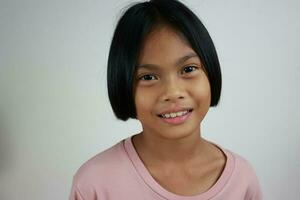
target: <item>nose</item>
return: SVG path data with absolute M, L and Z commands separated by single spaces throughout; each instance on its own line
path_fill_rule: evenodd
M 180 82 L 180 81 L 174 78 L 173 78 L 169 80 L 166 80 L 163 86 L 163 91 L 161 97 L 161 101 L 168 101 L 172 102 L 173 101 L 177 101 L 185 98 L 185 92 L 183 86 Z

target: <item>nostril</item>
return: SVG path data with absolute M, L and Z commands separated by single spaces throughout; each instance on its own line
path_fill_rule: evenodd
M 179 96 L 177 97 L 169 97 L 164 99 L 164 101 L 170 101 L 171 99 L 175 99 L 173 100 L 178 99 L 184 99 L 184 96 Z

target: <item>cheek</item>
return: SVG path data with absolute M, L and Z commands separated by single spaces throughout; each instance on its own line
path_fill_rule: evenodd
M 193 84 L 196 86 L 193 89 L 193 93 L 195 98 L 200 106 L 204 106 L 206 107 L 207 105 L 210 106 L 211 97 L 210 86 L 208 80 L 206 81 L 201 81 Z
M 137 88 L 135 94 L 135 104 L 137 112 L 138 115 L 143 112 L 152 108 L 154 103 L 153 104 L 153 99 L 154 95 L 148 90 L 144 88 Z

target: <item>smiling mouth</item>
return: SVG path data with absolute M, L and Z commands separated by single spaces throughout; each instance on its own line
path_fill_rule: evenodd
M 193 111 L 193 109 L 189 109 L 185 110 L 181 110 L 183 111 L 169 113 L 161 114 L 157 115 L 161 118 L 170 119 L 178 117 L 184 116 Z

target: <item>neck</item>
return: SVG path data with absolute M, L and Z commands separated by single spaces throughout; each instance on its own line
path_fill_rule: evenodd
M 203 152 L 205 143 L 200 134 L 200 129 L 194 133 L 184 137 L 174 139 L 170 139 L 159 137 L 154 134 L 149 133 L 145 132 L 141 132 L 133 137 L 133 143 L 139 155 L 144 162 L 150 161 L 148 164 L 152 163 L 168 165 L 179 164 L 185 164 L 190 162 L 194 160 L 200 156 L 203 156 Z

